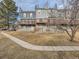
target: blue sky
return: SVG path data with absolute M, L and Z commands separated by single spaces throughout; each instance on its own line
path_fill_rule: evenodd
M 44 7 L 45 4 L 47 0 L 13 0 L 15 1 L 17 6 L 20 8 L 21 7 L 24 11 L 29 10 L 34 10 L 35 5 L 38 4 L 39 4 L 40 7 Z M 48 0 L 49 6 L 49 7 L 53 7 L 57 2 L 58 4 L 59 5 L 57 6 L 62 7 L 61 3 L 59 1 L 55 0 Z

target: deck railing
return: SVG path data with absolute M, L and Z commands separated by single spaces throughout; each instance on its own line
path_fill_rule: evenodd
M 39 24 L 43 23 L 48 24 L 69 24 L 69 20 L 63 19 L 65 20 L 61 19 L 52 19 L 48 18 L 50 19 L 42 19 L 30 20 L 22 20 L 17 22 L 20 24 L 26 24 L 26 25 L 30 24 L 34 24 L 39 23 Z M 75 20 L 71 23 L 73 24 L 76 23 L 74 24 L 79 24 L 79 20 Z

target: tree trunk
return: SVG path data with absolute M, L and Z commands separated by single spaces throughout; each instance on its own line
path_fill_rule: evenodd
M 70 41 L 73 41 L 74 39 L 74 37 L 72 37 L 71 36 Z
M 74 32 L 70 38 L 70 41 L 74 41 L 75 35 L 75 34 Z
M 7 27 L 8 25 L 7 29 L 9 30 L 9 17 L 7 17 Z

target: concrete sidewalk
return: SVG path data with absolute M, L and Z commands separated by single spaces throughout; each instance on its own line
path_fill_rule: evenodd
M 7 37 L 12 40 L 12 41 L 16 43 L 22 47 L 27 49 L 40 51 L 79 51 L 79 46 L 43 46 L 33 45 L 29 43 L 19 39 L 8 34 L 3 32 L 1 32 L 1 34 Z

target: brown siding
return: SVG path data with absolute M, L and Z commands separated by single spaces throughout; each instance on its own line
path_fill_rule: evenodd
M 34 20 L 22 20 L 17 23 L 22 24 L 28 25 L 31 24 L 32 25 L 33 23 L 33 25 L 37 23 L 42 24 L 42 23 L 47 24 L 53 25 L 54 24 L 58 24 L 56 25 L 61 24 L 69 24 L 70 21 L 69 20 L 57 19 L 38 19 Z M 76 21 L 72 21 L 71 24 L 79 24 L 79 20 L 74 20 Z

